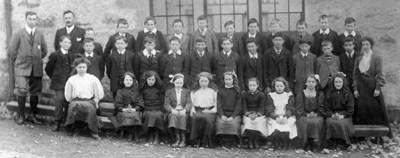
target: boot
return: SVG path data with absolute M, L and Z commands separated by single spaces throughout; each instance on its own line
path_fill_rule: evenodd
M 59 131 L 60 130 L 60 126 L 61 122 L 60 120 L 56 120 L 55 124 L 52 128 L 52 131 Z
M 128 141 L 130 142 L 134 140 L 133 135 L 134 135 L 133 130 L 129 130 L 129 134 Z
M 96 140 L 100 140 L 100 138 L 98 134 L 93 132 L 91 132 L 91 137 L 95 139 Z
M 39 97 L 37 96 L 30 96 L 30 108 L 32 113 L 31 122 L 35 124 L 39 124 L 38 125 L 42 124 L 36 117 L 37 111 L 37 107 L 39 99 Z
M 172 147 L 178 147 L 179 143 L 181 140 L 180 139 L 180 135 L 179 131 L 176 131 L 175 134 L 176 141 L 172 144 Z
M 248 131 L 247 134 L 248 132 L 248 137 L 249 141 L 248 139 L 248 145 L 249 143 L 248 148 L 250 149 L 254 148 L 254 135 L 253 131 Z
M 160 134 L 158 130 L 157 129 L 154 133 L 154 144 L 155 144 L 159 145 L 160 143 L 160 137 L 159 136 Z
M 180 134 L 181 138 L 180 142 L 179 147 L 182 148 L 186 147 L 186 132 L 185 131 L 181 131 Z
M 139 141 L 139 135 L 137 130 L 135 131 L 134 132 L 134 139 L 135 143 L 138 143 Z
M 19 110 L 18 111 L 19 117 L 17 121 L 17 124 L 20 125 L 24 123 L 25 119 L 25 109 L 26 97 L 22 96 L 19 96 L 17 97 L 18 107 Z
M 124 136 L 124 131 L 126 130 L 122 129 L 121 128 L 120 136 L 121 140 Z
M 259 133 L 256 131 L 254 131 L 254 146 L 257 150 L 258 149 L 260 148 L 259 141 Z

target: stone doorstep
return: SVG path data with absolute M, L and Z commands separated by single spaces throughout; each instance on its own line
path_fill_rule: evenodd
M 356 136 L 367 136 L 380 137 L 387 136 L 389 132 L 389 128 L 385 126 L 381 125 L 354 125 L 355 135 Z

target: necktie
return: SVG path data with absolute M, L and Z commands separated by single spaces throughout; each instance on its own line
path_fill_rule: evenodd
M 93 61 L 93 57 L 89 55 L 87 58 L 88 58 L 91 63 Z
M 31 44 L 32 46 L 34 42 L 33 43 L 34 39 L 34 35 L 33 30 L 30 32 L 30 36 Z
M 152 63 L 153 57 L 153 55 L 151 53 L 148 58 L 148 63 Z
M 227 60 L 228 57 L 228 53 L 225 53 L 224 56 Z

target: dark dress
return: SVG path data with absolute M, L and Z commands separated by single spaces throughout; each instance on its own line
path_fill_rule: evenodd
M 191 109 L 192 105 L 190 95 L 190 91 L 187 89 L 182 89 L 180 98 L 177 98 L 176 90 L 177 89 L 173 88 L 166 91 L 165 98 L 164 106 L 166 111 L 169 113 L 168 116 L 168 128 L 174 128 L 182 130 L 186 130 L 188 129 L 189 121 L 188 122 L 189 117 L 189 113 Z M 180 116 L 170 113 L 172 109 L 176 109 L 178 110 L 181 108 L 176 108 L 180 106 L 182 109 L 186 109 L 186 115 L 184 116 L 180 115 Z M 178 99 L 180 100 L 180 104 L 178 106 Z
M 218 116 L 216 122 L 216 135 L 223 134 L 235 135 L 239 136 L 240 134 L 241 116 L 240 118 L 241 104 L 241 97 L 242 97 L 240 93 L 236 91 L 234 87 L 229 88 L 223 87 L 218 90 L 217 95 L 217 110 Z M 234 119 L 230 121 L 225 121 L 221 119 L 222 116 L 231 117 Z
M 140 93 L 134 88 L 123 88 L 118 90 L 115 99 L 115 112 L 114 116 L 110 116 L 109 118 L 113 125 L 117 128 L 125 126 L 141 126 L 142 122 L 140 118 L 140 112 L 139 112 L 143 107 L 143 101 L 142 96 L 138 94 Z M 122 109 L 124 108 L 128 108 L 130 105 L 132 109 L 133 108 L 136 109 L 136 112 L 123 112 Z
M 345 140 L 346 144 L 351 144 L 350 137 L 355 134 L 352 120 L 352 116 L 354 112 L 354 100 L 353 96 L 350 91 L 351 90 L 346 90 L 342 88 L 341 90 L 333 90 L 328 93 L 326 97 L 324 107 L 323 114 L 326 118 L 326 135 L 325 137 L 327 140 L 331 138 L 337 138 Z M 333 119 L 331 116 L 336 113 L 340 113 L 338 114 L 344 115 L 344 118 L 339 120 Z
M 379 55 L 371 54 L 370 68 L 365 73 L 361 73 L 359 67 L 360 61 L 361 63 L 362 56 L 356 59 L 354 69 L 354 79 L 353 86 L 354 90 L 359 92 L 359 96 L 356 107 L 355 116 L 355 124 L 380 125 L 384 125 L 390 128 L 389 121 L 386 109 L 382 92 L 377 98 L 373 96 L 375 90 L 381 90 L 385 83 L 385 80 L 382 67 L 383 63 L 382 59 Z M 392 137 L 392 133 L 390 131 L 388 136 Z
M 311 97 L 306 97 L 304 91 L 301 91 L 296 97 L 296 113 L 298 118 L 299 136 L 305 144 L 309 138 L 318 139 L 318 141 L 321 141 L 323 137 L 324 123 L 324 119 L 321 112 L 322 111 L 321 107 L 323 106 L 324 101 L 324 97 L 323 92 L 317 91 L 317 93 L 315 97 L 309 98 Z M 307 114 L 311 112 L 317 113 L 317 117 L 307 117 Z
M 163 112 L 164 108 L 163 104 L 164 98 L 164 93 L 160 88 L 153 86 L 149 87 L 146 87 L 142 90 L 141 95 L 143 96 L 144 104 L 143 121 L 143 133 L 147 133 L 149 128 L 157 128 L 162 131 L 164 130 L 164 116 Z

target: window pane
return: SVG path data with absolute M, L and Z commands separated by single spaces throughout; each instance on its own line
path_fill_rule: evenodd
M 216 32 L 221 32 L 221 26 L 220 19 L 220 15 L 211 15 L 213 16 L 208 16 L 209 19 L 208 22 L 209 20 L 208 24 L 208 28 L 211 29 Z
M 181 20 L 182 20 L 184 24 L 184 28 L 183 28 L 185 33 L 192 33 L 194 29 L 193 26 L 194 28 L 194 21 L 193 16 L 181 16 Z
M 281 27 L 281 31 L 288 31 L 289 29 L 289 23 L 288 14 L 284 13 L 286 14 L 278 14 L 277 13 L 276 18 L 280 20 Z
M 242 3 L 236 2 L 238 0 L 235 0 L 235 7 L 234 5 L 235 11 L 235 13 L 247 13 L 247 3 L 245 2 L 246 3 Z
M 179 0 L 168 0 L 167 7 L 167 14 L 170 15 L 179 15 Z
M 221 13 L 233 13 L 234 10 L 232 9 L 234 8 L 233 5 L 234 5 L 233 0 L 225 0 L 221 1 Z
M 220 12 L 220 0 L 207 0 L 207 14 L 220 14 L 221 10 Z
M 290 31 L 295 31 L 296 29 L 296 24 L 299 19 L 300 21 L 301 15 L 302 14 L 294 13 L 292 14 L 290 14 Z
M 180 0 L 181 6 L 181 15 L 193 15 L 193 0 Z
M 243 15 L 235 15 L 235 26 L 236 26 L 235 30 L 238 32 L 246 31 L 247 25 L 247 14 Z
M 290 7 L 289 5 L 290 9 L 289 7 L 290 12 L 302 12 L 302 7 L 303 3 L 302 5 L 302 0 L 291 0 L 289 1 L 290 3 Z
M 275 4 L 274 0 L 262 0 L 262 5 L 261 3 L 262 7 L 262 13 L 271 13 L 275 12 L 274 5 Z
M 276 0 L 276 12 L 288 12 L 288 6 L 289 8 L 288 0 Z
M 155 17 L 156 22 L 157 20 L 157 24 L 156 28 L 164 33 L 167 33 L 167 29 L 168 25 L 167 22 L 167 18 L 165 17 Z
M 271 21 L 275 18 L 274 14 L 263 14 L 262 17 L 262 22 L 263 26 L 261 26 L 262 30 L 265 32 L 269 31 L 269 26 Z
M 165 7 L 166 3 L 165 5 L 166 1 L 164 0 L 153 0 L 153 8 L 154 14 L 155 16 L 160 15 L 166 15 L 166 9 Z

